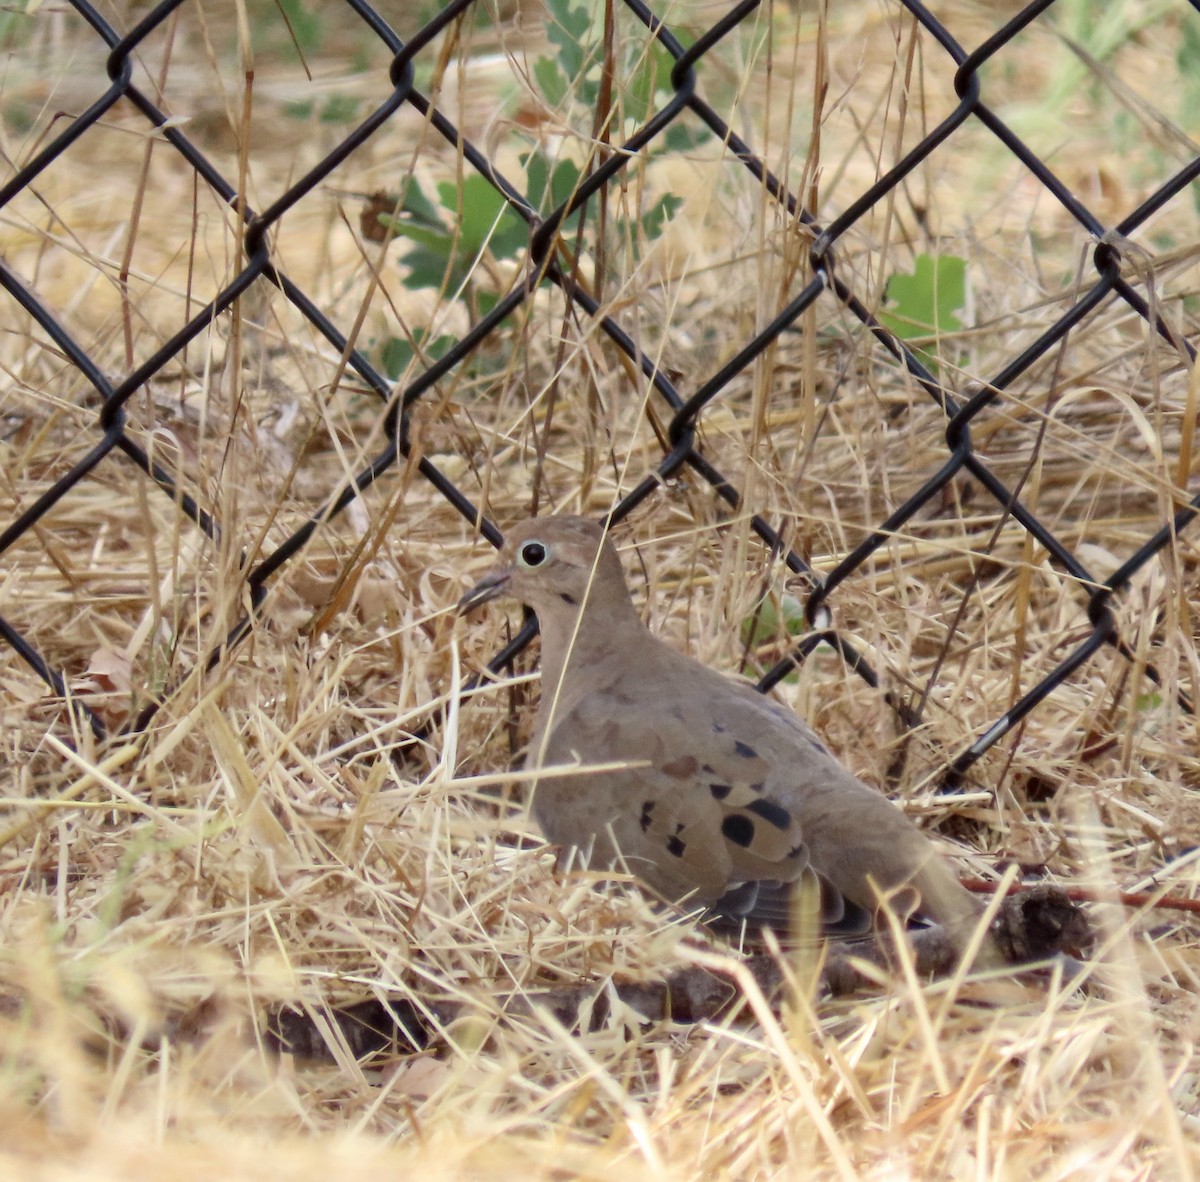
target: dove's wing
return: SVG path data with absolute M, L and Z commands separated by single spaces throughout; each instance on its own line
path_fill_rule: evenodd
M 843 768 L 803 722 L 781 705 L 684 657 L 690 678 L 671 670 L 670 697 L 641 662 L 637 677 L 581 695 L 551 730 L 541 766 L 629 761 L 629 768 L 569 776 L 538 775 L 533 804 L 534 815 L 550 840 L 585 851 L 594 865 L 623 865 L 670 899 L 688 895 L 728 917 L 783 927 L 791 885 L 806 875 L 821 883 L 822 919 L 852 933 L 868 927 L 881 891 L 899 891 L 896 907 L 909 912 L 927 892 L 933 919 L 945 918 L 947 892 L 957 919 L 960 904 L 975 914 L 973 903 L 937 861 L 929 841 L 892 803 Z

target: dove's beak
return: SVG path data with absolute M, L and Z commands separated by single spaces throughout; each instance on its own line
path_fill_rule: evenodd
M 504 594 L 512 575 L 511 570 L 499 569 L 489 573 L 460 599 L 457 606 L 457 614 L 465 615 L 481 605 L 499 597 Z

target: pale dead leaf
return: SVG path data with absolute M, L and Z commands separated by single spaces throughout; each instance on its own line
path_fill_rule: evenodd
M 129 695 L 132 690 L 132 666 L 128 656 L 103 645 L 92 654 L 85 674 L 76 687 L 78 693 L 100 693 Z
M 91 655 L 86 673 L 72 682 L 71 689 L 75 696 L 85 701 L 109 729 L 119 729 L 130 716 L 132 691 L 132 664 L 127 655 L 103 645 Z

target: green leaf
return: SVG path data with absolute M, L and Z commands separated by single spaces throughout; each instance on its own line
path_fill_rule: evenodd
M 381 214 L 378 221 L 386 227 L 392 228 L 396 236 L 405 238 L 431 251 L 447 254 L 450 250 L 453 238 L 451 232 L 442 227 L 432 227 L 421 225 L 385 214 Z
M 684 152 L 692 150 L 713 137 L 710 129 L 702 125 L 693 127 L 677 119 L 666 131 L 663 136 L 663 143 L 666 150 L 670 152 Z
M 674 59 L 664 47 L 654 41 L 642 56 L 621 89 L 624 118 L 634 120 L 640 125 L 647 121 L 656 108 L 656 96 L 660 90 L 669 89 Z
M 549 169 L 545 154 L 539 149 L 519 156 L 519 160 L 525 172 L 526 179 L 525 194 L 526 198 L 534 209 L 542 210 L 546 191 Z
M 790 594 L 779 595 L 772 593 L 760 601 L 753 612 L 742 621 L 740 630 L 743 643 L 751 647 L 777 639 L 782 635 L 799 636 L 808 630 L 808 624 L 801 601 Z
M 443 221 L 437 208 L 425 195 L 415 178 L 409 184 L 396 214 L 380 213 L 378 219 L 382 225 L 392 230 L 395 235 L 415 242 L 429 253 L 436 254 L 440 252 L 444 260 L 448 256 L 453 235 Z
M 482 249 L 499 210 L 498 205 L 499 195 L 479 174 L 471 174 L 463 178 L 460 201 L 458 184 L 451 181 L 440 182 L 437 187 L 438 196 L 442 206 L 458 224 L 458 240 L 460 252 L 475 254 Z
M 933 342 L 942 335 L 961 331 L 964 326 L 957 314 L 966 305 L 966 260 L 952 255 L 933 256 L 922 254 L 915 257 L 913 274 L 894 274 L 888 282 L 885 300 L 889 306 L 878 313 L 879 322 L 897 337 L 914 345 Z M 938 373 L 937 359 L 929 350 L 914 348 L 916 355 L 931 373 Z
M 457 228 L 449 224 L 414 182 L 406 193 L 401 216 L 380 215 L 380 221 L 416 247 L 401 258 L 409 272 L 402 282 L 411 289 L 440 288 L 445 284 L 449 290 L 456 291 L 468 280 L 483 250 L 488 249 L 495 258 L 513 258 L 525 248 L 528 241 L 528 226 L 484 176 L 473 174 L 464 178 L 461 188 L 449 180 L 438 185 L 438 196 L 443 208 Z
M 300 120 L 306 120 L 310 118 L 315 108 L 314 102 L 310 100 L 287 101 L 283 106 L 283 113 L 285 117 Z
M 1176 53 L 1176 62 L 1182 74 L 1191 74 L 1200 69 L 1200 28 L 1195 21 L 1181 21 L 1178 27 L 1179 41 Z
M 562 74 L 557 63 L 549 58 L 539 58 L 534 62 L 533 73 L 534 81 L 548 106 L 557 110 L 566 99 L 569 89 L 569 80 Z
M 792 637 L 802 635 L 809 627 L 802 603 L 794 596 L 787 594 L 780 595 L 772 592 L 762 599 L 752 613 L 741 621 L 740 631 L 743 644 L 750 649 L 777 640 L 782 636 Z M 787 675 L 784 680 L 790 682 L 798 681 L 798 674 L 794 672 Z M 766 672 L 765 668 L 753 663 L 753 668 L 761 675 Z
M 916 257 L 913 274 L 894 274 L 887 285 L 886 301 L 890 305 L 879 317 L 895 335 L 905 340 L 928 340 L 943 334 L 961 331 L 964 326 L 957 314 L 966 304 L 966 260 L 952 255 L 932 256 L 923 254 Z
M 289 42 L 294 38 L 295 45 L 302 56 L 308 57 L 321 48 L 323 26 L 320 18 L 314 9 L 309 9 L 299 0 L 276 0 L 290 30 Z
M 517 257 L 528 245 L 530 233 L 528 224 L 508 206 L 501 217 L 489 242 L 489 248 L 494 257 L 501 259 L 509 259 Z
M 570 160 L 561 160 L 552 168 L 544 152 L 539 149 L 520 157 L 526 176 L 525 195 L 531 205 L 544 215 L 566 202 L 574 195 L 581 176 L 579 168 Z M 578 210 L 558 228 L 560 233 L 565 233 L 574 221 L 583 216 L 584 210 Z M 528 241 L 528 229 L 522 222 L 523 230 L 521 244 L 522 250 Z
M 380 350 L 380 362 L 386 375 L 390 380 L 395 381 L 407 368 L 415 353 L 411 344 L 402 337 L 389 337 Z
M 380 361 L 388 378 L 394 381 L 404 373 L 416 355 L 413 343 L 402 337 L 389 337 L 379 350 Z M 414 329 L 413 338 L 427 359 L 434 361 L 440 359 L 456 342 L 457 338 L 447 334 L 440 335 L 427 345 L 423 344 L 427 337 L 427 331 L 423 329 Z
M 472 174 L 463 178 L 460 203 L 457 186 L 452 182 L 444 182 L 438 185 L 439 196 L 445 209 L 459 219 L 459 255 L 469 255 L 472 262 L 488 246 L 496 258 L 513 258 L 525 244 L 527 233 L 523 220 L 513 212 L 504 196 L 482 175 Z
M 547 18 L 546 34 L 549 40 L 558 47 L 558 60 L 563 76 L 570 81 L 582 77 L 587 54 L 583 45 L 592 23 L 587 7 L 571 8 L 570 0 L 546 0 Z
M 321 122 L 329 124 L 338 124 L 351 122 L 356 118 L 361 107 L 361 100 L 351 96 L 333 94 L 327 99 L 321 109 L 319 118 Z
M 683 203 L 682 198 L 669 193 L 662 196 L 641 218 L 641 224 L 643 231 L 648 239 L 653 240 L 657 239 L 661 234 L 666 222 L 670 221 Z
M 451 240 L 447 238 L 444 242 L 434 247 L 420 246 L 403 256 L 402 262 L 408 267 L 408 273 L 403 280 L 405 286 L 413 290 L 432 288 L 440 289 L 444 282 L 449 290 L 457 291 L 465 281 L 467 270 L 451 252 Z
M 563 159 L 555 166 L 551 174 L 550 187 L 550 197 L 551 207 L 556 208 L 572 198 L 579 184 L 581 175 L 580 169 L 571 161 Z
M 560 106 L 569 96 L 586 109 L 594 109 L 599 93 L 599 81 L 595 74 L 598 52 L 598 38 L 594 33 L 592 13 L 587 6 L 572 8 L 570 0 L 546 0 L 546 35 L 556 48 L 558 79 L 551 79 L 547 71 L 539 73 L 535 66 L 535 80 L 546 88 L 542 91 L 552 106 Z
M 414 220 L 432 226 L 443 227 L 438 208 L 425 194 L 417 180 L 413 178 L 406 189 L 401 209 Z
M 1185 125 L 1195 125 L 1197 104 L 1200 99 L 1200 28 L 1194 20 L 1180 22 L 1178 26 L 1179 41 L 1176 53 L 1176 63 L 1178 67 L 1179 105 Z

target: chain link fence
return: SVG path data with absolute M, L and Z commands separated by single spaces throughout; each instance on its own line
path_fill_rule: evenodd
M 107 137 L 105 151 L 145 162 L 146 181 L 130 197 L 152 223 L 158 201 L 192 201 L 194 225 L 218 221 L 229 237 L 213 293 L 190 287 L 163 311 L 138 303 L 136 267 L 92 260 L 120 292 L 123 323 L 101 338 L 75 330 L 78 295 L 25 255 L 0 260 L 11 331 L 24 333 L 42 376 L 6 375 L 9 459 L 40 421 L 78 422 L 73 452 L 44 475 L 36 498 L 18 497 L 0 541 L 12 577 L 30 553 L 52 553 L 51 515 L 90 484 L 124 481 L 131 465 L 149 477 L 155 527 L 203 537 L 241 590 L 218 643 L 196 646 L 193 668 L 211 667 L 270 621 L 272 582 L 378 481 L 423 482 L 495 545 L 502 535 L 486 514 L 488 486 L 468 449 L 457 463 L 441 463 L 424 443 L 458 390 L 512 379 L 514 343 L 551 292 L 561 331 L 619 361 L 620 380 L 652 432 L 648 463 L 626 460 L 614 523 L 685 478 L 748 520 L 767 553 L 807 586 L 793 650 L 760 680 L 770 688 L 822 645 L 832 645 L 869 684 L 878 681 L 872 661 L 835 626 L 834 591 L 971 482 L 974 510 L 990 524 L 968 541 L 981 557 L 1011 528 L 1063 577 L 1074 620 L 1046 671 L 950 765 L 947 786 L 1102 649 L 1112 647 L 1190 712 L 1181 679 L 1129 635 L 1121 602 L 1132 581 L 1191 532 L 1200 500 L 1189 481 L 1197 392 L 1191 369 L 1197 332 L 1186 250 L 1158 243 L 1151 230 L 1162 211 L 1194 215 L 1200 151 L 1182 130 L 1157 125 L 1064 28 L 1072 19 L 1103 25 L 1103 7 L 1045 0 L 984 18 L 974 11 L 902 1 L 879 10 L 896 31 L 902 96 L 918 77 L 941 97 L 907 122 L 891 163 L 876 161 L 870 176 L 839 175 L 837 205 L 820 209 L 820 102 L 804 143 L 755 142 L 731 126 L 733 81 L 721 52 L 748 39 L 769 40 L 777 14 L 750 0 L 725 8 L 664 6 L 617 0 L 593 11 L 561 5 L 543 12 L 556 70 L 507 51 L 492 62 L 520 92 L 509 121 L 536 146 L 517 155 L 499 134 L 472 139 L 460 129 L 463 48 L 479 30 L 515 20 L 474 0 L 457 0 L 420 18 L 352 0 L 319 9 L 325 28 L 354 39 L 362 61 L 352 130 L 327 121 L 320 159 L 283 186 L 255 195 L 250 99 L 255 66 L 243 56 L 225 102 L 245 134 L 233 152 L 215 152 L 170 102 L 169 45 L 190 20 L 196 47 L 219 40 L 220 20 L 250 19 L 240 10 L 192 10 L 175 0 L 116 15 L 81 0 L 66 0 L 52 20 L 87 23 L 71 73 L 87 99 L 40 123 L 0 189 L 10 225 L 34 220 L 43 189 L 90 137 Z M 355 401 L 356 469 L 305 472 L 303 447 L 289 473 L 290 487 L 325 485 L 303 520 L 272 519 L 249 545 L 227 538 L 228 498 L 194 473 L 176 440 L 165 446 L 153 390 L 213 376 L 210 337 L 262 329 L 262 284 L 334 363 L 322 397 Z M 792 406 L 786 379 L 761 396 L 763 367 L 782 350 L 801 350 L 792 388 L 803 380 L 804 350 L 838 346 L 854 341 L 843 375 L 881 367 L 905 399 L 875 408 L 881 423 L 908 419 L 923 435 L 922 472 L 819 574 L 778 512 L 756 501 L 750 466 L 723 454 L 724 416 L 761 414 L 761 398 Z M 911 189 L 933 164 L 957 156 L 1034 196 L 1065 238 L 1091 245 L 1076 274 L 1047 279 L 1048 296 L 1001 334 L 1007 345 L 972 354 L 967 323 L 948 316 L 907 330 L 879 264 L 879 215 L 903 201 L 919 223 L 923 206 Z M 732 348 L 710 349 L 669 314 L 652 326 L 646 305 L 621 298 L 617 252 L 604 248 L 604 223 L 633 201 L 623 240 L 645 254 L 666 231 L 676 200 L 633 202 L 649 168 L 700 155 L 738 173 L 789 263 L 779 296 Z M 1153 405 L 1127 390 L 1152 436 L 1145 440 L 1145 529 L 1112 545 L 1115 560 L 1098 569 L 1068 514 L 1043 512 L 1034 493 L 1069 344 L 1091 331 L 1118 335 L 1117 351 L 1135 352 Z M 296 268 L 287 230 L 335 181 L 335 171 L 405 120 L 421 152 L 441 152 L 452 173 L 439 206 L 424 195 L 417 164 L 399 164 L 408 186 L 362 195 L 358 246 L 403 244 L 410 270 L 427 263 L 462 315 L 452 328 L 367 341 L 362 303 L 338 300 Z M 1125 101 L 1126 135 L 1156 142 L 1153 168 L 1131 151 L 1127 183 L 1083 195 L 1055 167 L 1063 140 L 990 101 L 990 81 L 1019 61 L 1033 35 L 1058 38 L 1068 59 Z M 82 670 L 62 668 L 26 597 L 0 617 L 3 639 L 99 739 L 112 727 L 71 689 Z M 1187 48 L 1200 34 L 1198 4 L 1157 4 L 1136 35 Z M 144 729 L 188 668 L 171 671 L 140 689 L 141 706 L 120 729 Z M 470 267 L 501 260 L 501 281 L 483 294 L 455 256 L 480 218 L 486 223 Z M 571 137 L 554 119 L 573 102 L 591 120 L 570 134 L 586 148 L 564 172 L 552 146 Z M 996 440 L 1035 403 L 1030 444 L 1014 464 Z M 555 438 L 544 419 L 526 473 L 536 501 Z M 289 31 L 272 11 L 256 17 L 303 47 L 302 9 L 284 6 Z M 128 323 L 139 315 L 156 319 L 156 346 L 145 350 Z M 532 620 L 491 663 L 500 670 L 533 636 Z M 548 411 L 593 386 L 565 381 L 549 394 Z M 819 57 L 829 9 L 812 12 L 813 56 Z M 151 160 L 183 188 L 157 191 Z M 46 241 L 71 231 L 51 218 L 43 222 Z M 806 479 L 803 450 L 790 458 L 795 482 Z M 847 470 L 847 482 L 869 484 L 883 475 Z M 834 78 L 813 85 L 834 106 Z M 225 359 L 225 380 L 237 382 L 238 365 Z M 668 357 L 691 357 L 687 373 Z

